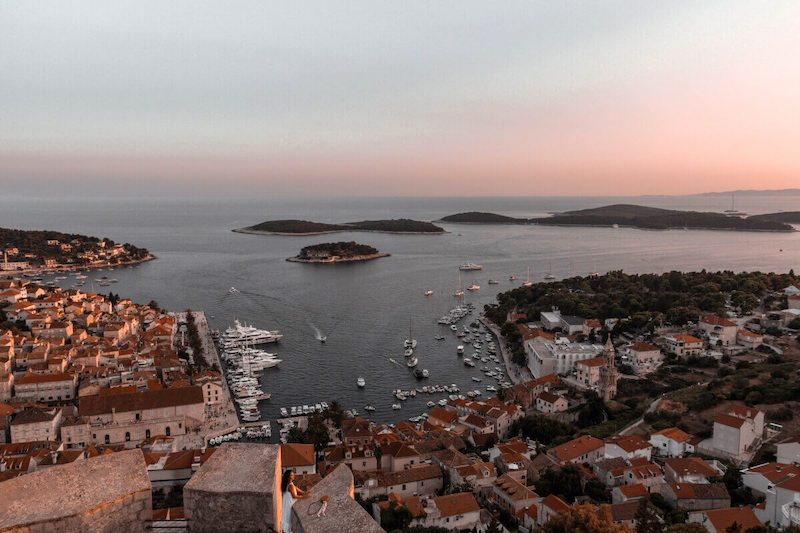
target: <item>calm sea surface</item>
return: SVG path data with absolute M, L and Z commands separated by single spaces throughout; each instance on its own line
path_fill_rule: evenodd
M 68 200 L 0 196 L 0 226 L 30 229 L 50 229 L 101 236 L 146 247 L 159 259 L 133 268 L 116 269 L 111 276 L 120 280 L 109 289 L 144 303 L 152 299 L 170 310 L 199 309 L 207 312 L 213 327 L 223 329 L 237 318 L 262 328 L 279 329 L 286 335 L 276 350 L 284 363 L 267 373 L 264 382 L 273 399 L 262 406 L 266 417 L 275 418 L 280 407 L 337 399 L 349 407 L 376 406 L 373 419 L 385 421 L 418 415 L 425 410 L 425 402 L 441 398 L 421 395 L 404 403 L 401 411 L 391 411 L 391 389 L 418 385 L 407 368 L 390 363 L 390 357 L 402 362 L 402 343 L 410 328 L 418 339 L 419 366 L 430 370 L 429 384 L 457 383 L 463 391 L 495 384 L 476 369 L 465 368 L 454 351 L 458 340 L 435 321 L 455 304 L 452 294 L 458 285 L 458 264 L 469 261 L 483 264 L 484 271 L 464 274 L 464 286 L 477 281 L 482 289 L 466 296 L 479 307 L 494 300 L 495 293 L 511 288 L 510 273 L 523 279 L 529 266 L 536 281 L 549 271 L 559 277 L 620 269 L 633 273 L 707 269 L 786 271 L 800 268 L 800 233 L 784 234 L 698 231 L 646 231 L 633 229 L 444 225 L 450 234 L 429 236 L 352 233 L 303 237 L 261 236 L 231 233 L 231 229 L 271 219 L 295 218 L 329 222 L 405 217 L 428 221 L 460 211 L 477 210 L 523 216 L 623 202 L 673 208 L 718 211 L 731 207 L 728 196 L 622 198 L 402 198 L 229 201 L 143 201 L 134 199 Z M 363 264 L 317 266 L 285 262 L 303 246 L 336 239 L 370 244 L 392 256 Z M 751 213 L 799 209 L 799 195 L 738 196 L 736 208 Z M 315 327 L 329 338 L 325 345 L 315 339 Z M 360 391 L 355 384 L 358 375 L 366 378 L 367 387 Z M 422 296 L 427 288 L 436 291 L 432 298 Z M 433 339 L 439 332 L 447 335 L 445 342 Z M 500 285 L 487 285 L 490 277 L 501 281 Z M 483 377 L 482 383 L 473 383 L 471 376 Z M 229 294 L 232 285 L 242 292 Z

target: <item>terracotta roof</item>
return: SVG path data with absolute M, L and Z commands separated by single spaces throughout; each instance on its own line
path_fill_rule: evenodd
M 569 461 L 579 457 L 585 454 L 598 449 L 604 447 L 604 441 L 588 435 L 584 435 L 555 447 L 551 449 L 551 453 L 557 457 L 561 461 Z
M 661 435 L 677 442 L 683 442 L 687 441 L 691 436 L 677 427 L 671 427 L 656 432 L 652 434 L 653 436 L 657 435 Z
M 664 460 L 665 466 L 669 468 L 679 475 L 702 475 L 708 477 L 718 476 L 718 472 L 699 457 L 686 457 L 684 458 L 667 458 Z
M 680 342 L 687 343 L 701 343 L 702 340 L 694 336 L 686 334 L 677 334 L 670 337 Z
M 589 367 L 597 367 L 605 365 L 605 358 L 601 357 L 598 357 L 590 359 L 575 362 L 575 364 L 584 366 Z
M 745 473 L 757 473 L 763 476 L 773 484 L 777 484 L 787 479 L 800 476 L 800 467 L 792 464 L 772 463 L 765 463 L 748 469 L 747 469 Z
M 504 474 L 495 480 L 494 484 L 513 500 L 518 501 L 537 498 L 539 496 L 533 491 L 508 474 Z
M 113 411 L 122 412 L 138 411 L 168 407 L 172 407 L 204 403 L 202 387 L 196 386 L 171 389 L 149 390 L 139 393 L 104 396 L 94 396 L 84 397 L 79 404 L 79 416 L 93 416 L 112 413 Z
M 432 498 L 442 517 L 447 517 L 466 514 L 466 513 L 479 511 L 480 508 L 474 496 L 471 492 L 463 492 L 444 496 Z
M 72 374 L 64 373 L 36 374 L 31 373 L 27 373 L 16 381 L 16 385 L 46 383 L 64 381 L 73 381 L 74 377 Z
M 569 505 L 557 496 L 551 494 L 542 499 L 541 503 L 557 513 L 561 513 L 569 509 L 570 507 Z
M 706 315 L 700 317 L 700 322 L 717 326 L 727 327 L 736 326 L 736 324 L 725 318 L 714 315 Z
M 607 444 L 613 444 L 618 446 L 628 453 L 640 450 L 652 448 L 651 444 L 640 437 L 635 435 L 624 436 L 620 435 L 616 435 L 608 438 L 605 442 Z
M 454 411 L 448 410 L 441 407 L 432 407 L 429 412 L 429 418 L 435 418 L 441 421 L 448 423 L 455 423 L 458 419 L 458 414 Z
M 637 483 L 635 484 L 627 485 L 623 485 L 618 487 L 619 492 L 623 494 L 627 499 L 635 498 L 639 498 L 643 497 L 647 495 L 647 488 L 643 484 Z
M 620 503 L 610 505 L 611 514 L 613 522 L 626 522 L 633 521 L 639 508 L 640 504 L 638 501 L 627 501 Z
M 703 512 L 708 518 L 717 532 L 725 532 L 732 524 L 737 523 L 743 531 L 758 526 L 762 525 L 751 507 L 744 507 L 740 508 L 731 508 L 708 510 Z
M 632 351 L 642 352 L 655 351 L 660 351 L 660 348 L 650 343 L 642 342 L 636 342 L 627 347 Z
M 553 404 L 562 397 L 548 391 L 544 391 L 540 393 L 537 399 L 540 399 L 544 402 L 551 404 Z
M 714 418 L 714 423 L 718 423 L 727 426 L 735 428 L 741 428 L 744 424 L 746 420 L 743 418 L 741 418 L 722 413 L 718 413 Z
M 281 460 L 282 467 L 291 467 L 313 465 L 315 464 L 314 453 L 314 444 L 309 444 L 288 443 L 290 444 L 281 444 L 280 448 Z
M 679 500 L 684 499 L 698 499 L 702 500 L 709 499 L 728 499 L 731 497 L 723 483 L 670 483 L 669 485 L 672 491 Z

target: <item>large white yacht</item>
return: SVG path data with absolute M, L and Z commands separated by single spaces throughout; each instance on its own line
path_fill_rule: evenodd
M 278 331 L 272 331 L 256 328 L 250 325 L 243 324 L 236 319 L 233 327 L 228 327 L 221 336 L 223 343 L 236 342 L 250 344 L 265 344 L 277 342 L 283 337 Z

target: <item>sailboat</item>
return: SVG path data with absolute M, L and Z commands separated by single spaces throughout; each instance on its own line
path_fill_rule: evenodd
M 459 298 L 464 296 L 463 284 L 462 282 L 461 273 L 459 270 L 459 286 L 458 290 L 455 291 L 454 296 L 455 297 Z
M 549 266 L 549 271 L 545 274 L 543 279 L 546 280 L 551 281 L 556 279 L 556 276 L 552 274 L 552 264 L 550 261 Z
M 530 267 L 527 267 L 527 274 L 526 281 L 521 285 L 524 287 L 531 287 L 533 284 L 530 279 Z
M 417 340 L 413 338 L 413 336 L 411 330 L 411 324 L 409 320 L 409 334 L 408 338 L 404 341 L 404 347 L 407 349 L 412 349 L 416 348 L 417 344 Z
M 747 216 L 747 213 L 742 212 L 735 209 L 735 195 L 733 192 L 731 195 L 731 208 L 724 211 L 725 217 L 738 218 L 743 218 Z

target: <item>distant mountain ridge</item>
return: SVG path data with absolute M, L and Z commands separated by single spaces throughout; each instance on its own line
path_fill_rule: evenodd
M 600 207 L 557 213 L 550 217 L 528 219 L 508 217 L 494 213 L 472 212 L 450 215 L 442 218 L 442 222 L 495 224 L 499 223 L 512 224 L 570 225 L 589 226 L 622 226 L 646 229 L 698 229 L 748 231 L 795 231 L 789 224 L 795 213 L 777 213 L 744 218 L 727 216 L 721 213 L 674 210 L 629 204 L 616 204 Z

